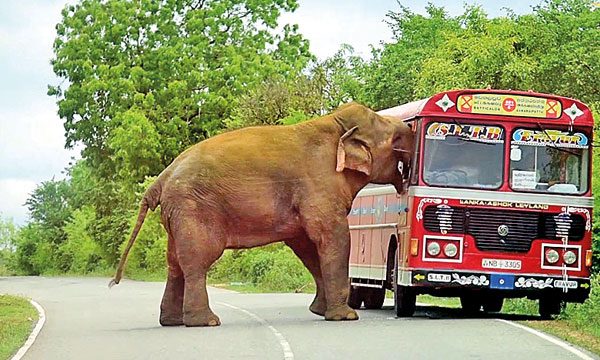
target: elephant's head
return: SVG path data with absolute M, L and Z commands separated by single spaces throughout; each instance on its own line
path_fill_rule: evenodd
M 355 103 L 351 103 L 340 108 L 333 115 L 336 121 L 342 128 L 342 134 L 338 142 L 336 171 L 343 172 L 345 168 L 365 174 L 369 182 L 379 184 L 393 184 L 399 193 L 404 192 L 403 181 L 404 173 L 408 171 L 413 150 L 414 136 L 409 126 L 402 121 L 389 117 L 383 117 L 366 107 Z

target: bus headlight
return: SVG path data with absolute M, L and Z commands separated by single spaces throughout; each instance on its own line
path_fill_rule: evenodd
M 444 254 L 448 257 L 455 257 L 458 251 L 458 249 L 456 245 L 452 243 L 449 243 L 445 245 L 444 250 Z
M 440 244 L 434 241 L 430 241 L 427 246 L 427 250 L 428 254 L 432 256 L 436 256 L 440 254 L 441 250 Z
M 548 249 L 545 254 L 546 261 L 551 264 L 557 263 L 560 257 L 559 254 L 556 250 L 552 249 Z
M 565 251 L 563 255 L 563 259 L 566 264 L 570 265 L 574 264 L 577 260 L 577 256 L 573 251 L 569 250 L 567 251 Z

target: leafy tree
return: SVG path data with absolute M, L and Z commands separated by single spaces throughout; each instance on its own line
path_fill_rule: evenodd
M 427 15 L 414 14 L 406 7 L 399 4 L 400 10 L 396 12 L 389 12 L 387 21 L 393 32 L 393 43 L 385 44 L 382 50 L 373 51 L 374 58 L 364 72 L 364 98 L 367 104 L 377 109 L 390 107 L 405 103 L 416 99 L 415 85 L 422 74 L 422 64 L 445 40 L 445 33 L 460 30 L 460 23 L 458 19 L 450 18 L 442 7 L 437 7 L 431 4 L 426 7 Z
M 0 276 L 8 274 L 11 272 L 9 268 L 14 267 L 13 261 L 14 257 L 14 252 L 17 246 L 16 239 L 18 233 L 18 229 L 13 222 L 11 218 L 4 218 L 0 212 Z
M 68 220 L 71 215 L 71 208 L 68 201 L 69 193 L 69 185 L 67 180 L 51 180 L 43 182 L 35 188 L 33 192 L 25 204 L 28 208 L 32 223 L 39 225 L 39 230 L 44 233 L 44 238 L 50 243 L 57 245 L 61 244 L 67 238 L 62 228 Z
M 362 58 L 354 53 L 354 49 L 349 45 L 343 43 L 339 50 L 332 56 L 317 64 L 312 70 L 313 76 L 321 88 L 321 96 L 324 102 L 324 110 L 329 111 L 335 109 L 340 105 L 352 101 L 364 102 L 364 81 L 361 79 L 364 74 L 366 63 Z
M 4 218 L 0 212 L 0 251 L 7 250 L 13 250 L 15 245 L 15 241 L 17 233 L 17 228 L 11 218 Z
M 57 37 L 54 44 L 55 57 L 52 61 L 55 72 L 65 85 L 50 86 L 48 94 L 58 96 L 59 114 L 64 120 L 68 148 L 79 142 L 84 145 L 83 155 L 103 177 L 128 174 L 130 182 L 142 181 L 145 175 L 156 174 L 186 147 L 213 134 L 222 127 L 222 120 L 229 116 L 240 95 L 260 84 L 263 79 L 274 74 L 285 76 L 301 70 L 310 58 L 307 41 L 298 34 L 296 26 L 285 26 L 282 34 L 274 32 L 280 12 L 296 10 L 296 0 L 211 0 L 165 1 L 83 0 L 77 4 L 64 7 L 62 20 L 57 26 Z M 139 160 L 143 168 L 130 173 Z
M 257 125 L 292 124 L 327 113 L 344 103 L 354 100 L 360 101 L 362 93 L 359 73 L 364 69 L 365 61 L 355 55 L 352 47 L 348 45 L 342 45 L 337 53 L 321 62 L 313 62 L 303 74 L 285 78 L 280 76 L 270 78 L 257 87 L 241 97 L 230 118 L 225 121 L 227 128 L 232 129 Z
M 224 122 L 229 130 L 250 126 L 284 124 L 296 123 L 321 114 L 323 110 L 323 103 L 321 95 L 320 84 L 308 75 L 300 75 L 292 79 L 276 78 L 269 79 L 253 90 L 241 97 L 237 106 L 233 109 L 231 117 Z

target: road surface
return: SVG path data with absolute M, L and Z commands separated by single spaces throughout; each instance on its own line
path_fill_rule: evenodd
M 209 293 L 213 309 L 221 318 L 223 326 L 212 328 L 159 327 L 158 320 L 159 305 L 164 287 L 164 283 L 126 281 L 108 290 L 108 278 L 63 278 L 17 277 L 13 278 L 0 278 L 0 293 L 16 294 L 34 298 L 46 311 L 46 323 L 34 344 L 23 359 L 286 359 L 500 359 L 505 360 L 528 359 L 582 359 L 576 354 L 526 331 L 493 318 L 468 319 L 462 317 L 457 310 L 432 307 L 418 307 L 415 318 L 395 319 L 391 303 L 387 302 L 383 310 L 358 312 L 362 319 L 354 322 L 327 322 L 309 312 L 307 308 L 312 299 L 310 294 L 244 294 L 210 287 Z

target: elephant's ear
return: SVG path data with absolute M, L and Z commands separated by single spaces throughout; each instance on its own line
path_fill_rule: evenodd
M 359 128 L 356 125 L 341 136 L 338 143 L 337 154 L 337 160 L 336 171 L 341 172 L 346 168 L 362 172 L 368 176 L 370 176 L 372 167 L 372 156 L 369 148 L 366 143 L 352 134 Z

